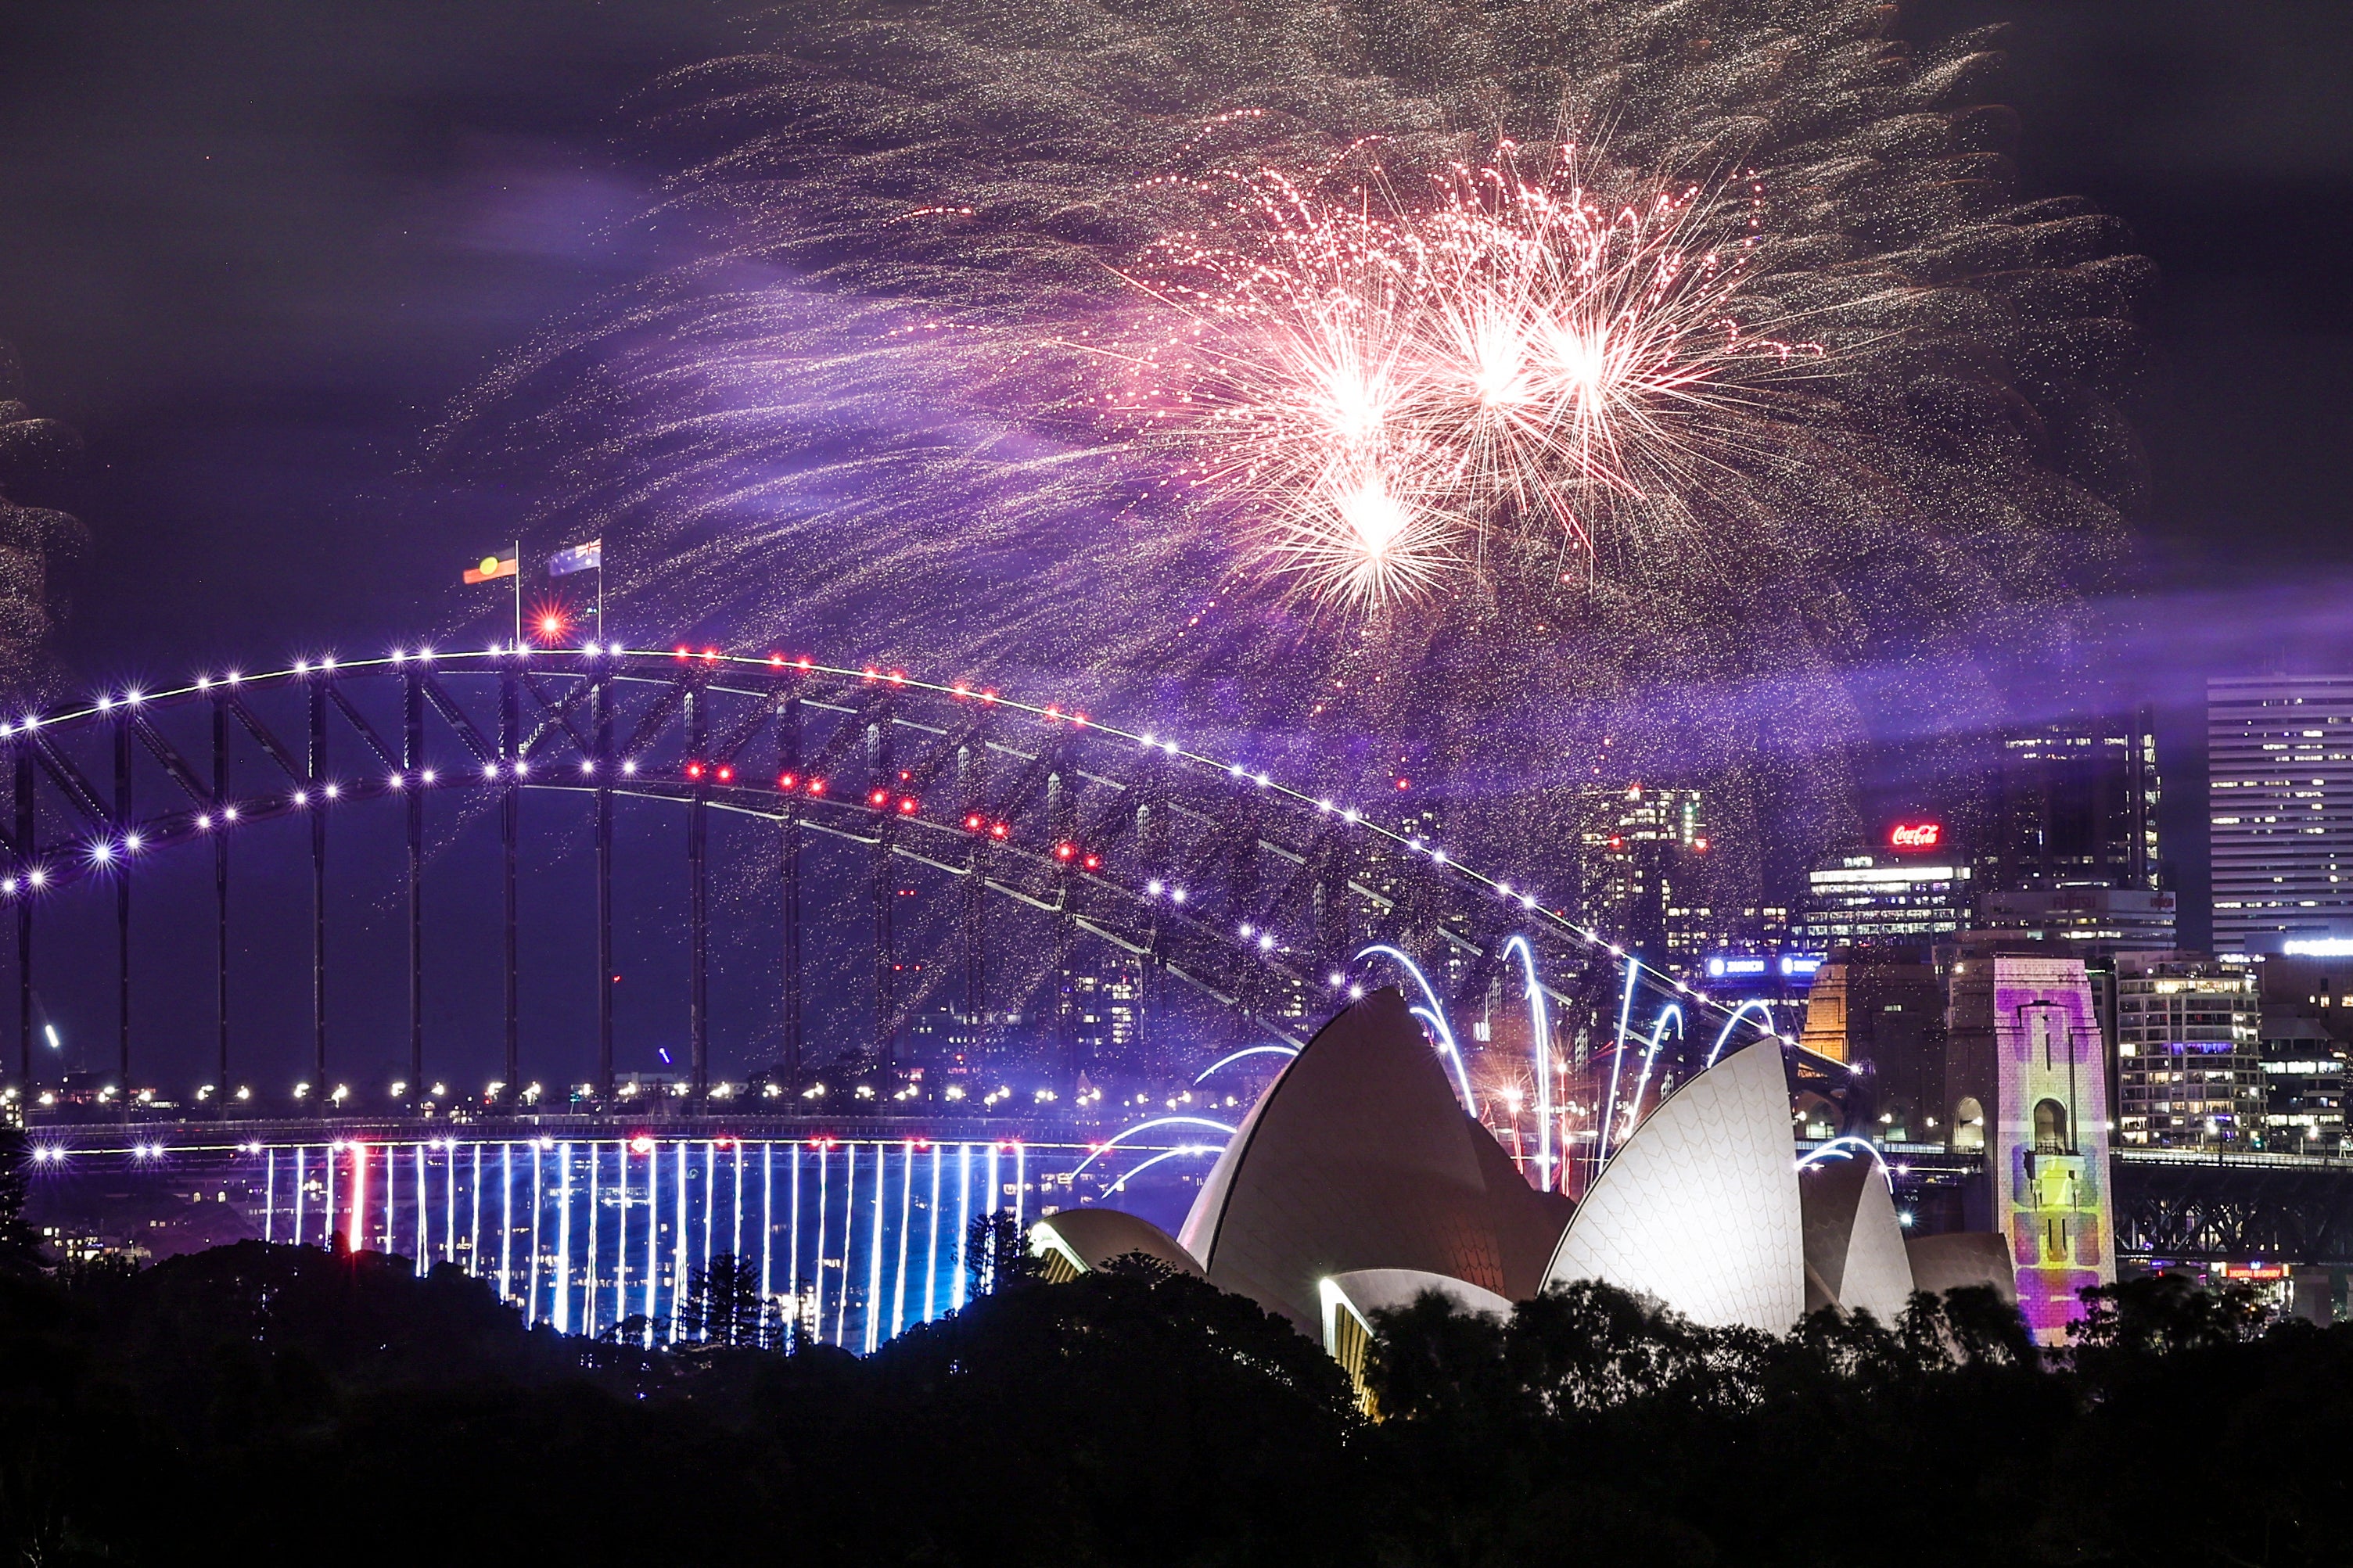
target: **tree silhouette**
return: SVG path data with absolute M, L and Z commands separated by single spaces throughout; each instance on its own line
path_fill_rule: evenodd
M 1046 1286 L 1003 1215 L 973 1233 L 977 1289 L 962 1311 L 913 1327 L 867 1357 L 822 1344 L 773 1356 L 777 1317 L 738 1258 L 714 1257 L 684 1293 L 693 1337 L 646 1346 L 643 1320 L 596 1342 L 531 1325 L 482 1279 L 377 1254 L 244 1243 L 133 1271 L 0 1274 L 0 1560 L 37 1563 L 293 1560 L 331 1540 L 343 1563 L 413 1563 L 414 1531 L 354 1527 L 354 1499 L 417 1495 L 467 1557 L 638 1563 L 774 1554 L 779 1540 L 807 1559 L 975 1564 L 1034 1559 L 1120 1564 L 1649 1563 L 1813 1568 L 1835 1542 L 1895 1542 L 1926 1562 L 2341 1565 L 2353 1489 L 2341 1458 L 2353 1426 L 2353 1327 L 2261 1322 L 2250 1299 L 2168 1279 L 2104 1289 L 2069 1355 L 2033 1346 L 2013 1307 L 1985 1292 L 1915 1297 L 1894 1321 L 1825 1310 L 1778 1336 L 1704 1326 L 1599 1283 L 1567 1285 L 1490 1319 L 1433 1295 L 1377 1317 L 1372 1377 L 1383 1419 L 1361 1417 L 1347 1378 L 1312 1331 L 1191 1275 L 1133 1258 Z M 2196 1487 L 2151 1459 L 2189 1433 L 2223 1435 L 2198 1450 Z M 266 1477 L 267 1506 L 223 1507 L 252 1490 Z
M 691 1271 L 686 1299 L 680 1310 L 681 1328 L 702 1342 L 740 1348 L 773 1349 L 780 1341 L 781 1318 L 774 1304 L 761 1294 L 758 1269 L 732 1253 L 713 1256 L 706 1268 Z
M 30 1144 L 22 1128 L 0 1127 L 0 1273 L 24 1275 L 37 1269 L 45 1263 L 40 1237 L 24 1218 L 26 1193 L 26 1171 L 31 1160 Z
M 1038 1261 L 1031 1256 L 1024 1230 L 1009 1212 L 1000 1209 L 972 1218 L 967 1234 L 966 1264 L 970 1298 L 976 1299 L 1039 1279 L 1043 1273 Z

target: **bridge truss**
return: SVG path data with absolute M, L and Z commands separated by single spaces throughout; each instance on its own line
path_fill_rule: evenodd
M 230 976 L 232 855 L 259 824 L 292 818 L 308 827 L 312 1084 L 332 1082 L 329 930 L 339 819 L 365 805 L 397 813 L 403 828 L 408 1088 L 413 1099 L 429 1083 L 426 999 L 429 803 L 496 817 L 500 851 L 504 1093 L 520 1084 L 520 821 L 525 795 L 569 795 L 588 808 L 595 873 L 596 1070 L 587 1099 L 614 1096 L 614 889 L 617 807 L 649 801 L 679 815 L 686 873 L 687 1092 L 699 1106 L 709 1095 L 713 820 L 762 824 L 780 914 L 775 1055 L 788 1084 L 811 1068 L 807 868 L 812 846 L 827 841 L 863 858 L 872 1038 L 860 1050 L 888 1078 L 920 1007 L 945 1005 L 976 1025 L 991 990 L 1065 970 L 1081 942 L 1106 944 L 1137 966 L 1146 1030 L 1173 987 L 1230 1017 L 1239 1034 L 1286 1050 L 1347 994 L 1410 969 L 1437 1019 L 1514 978 L 1535 1035 L 1524 1085 L 1542 1168 L 1553 1173 L 1572 1134 L 1552 1098 L 1558 1073 L 1611 1053 L 1612 1081 L 1640 1100 L 1627 1031 L 1672 1008 L 1699 1025 L 1711 1005 L 1525 887 L 1463 865 L 1442 846 L 1173 735 L 1120 727 L 1071 708 L 886 669 L 698 649 L 541 648 L 519 642 L 474 652 L 408 647 L 369 660 L 304 659 L 264 675 L 219 669 L 170 691 L 111 691 L 74 710 L 0 720 L 15 809 L 0 838 L 0 901 L 15 922 L 19 1087 L 35 1080 L 35 975 L 44 912 L 67 895 L 111 892 L 115 912 L 119 1091 L 134 1092 L 132 905 L 143 868 L 165 855 L 209 855 L 215 892 L 214 1083 L 226 1101 L 237 1066 Z M 950 960 L 911 984 L 898 894 L 912 868 L 955 891 Z M 1007 907 L 1045 922 L 1049 951 L 1009 953 L 993 938 Z M 1050 995 L 1053 1051 L 1066 1079 L 1077 1079 L 1072 998 Z M 1678 1067 L 1672 1047 L 1654 1080 L 1662 1092 Z M 1640 1065 L 1649 1086 L 1663 1024 Z

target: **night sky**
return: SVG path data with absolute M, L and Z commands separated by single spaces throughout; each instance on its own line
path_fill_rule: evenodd
M 413 468 L 423 434 L 462 390 L 541 327 L 638 268 L 612 232 L 644 200 L 644 178 L 620 159 L 631 93 L 665 69 L 728 50 L 747 37 L 739 6 L 718 3 L 392 0 L 355 9 L 254 0 L 187 5 L 83 0 L 70 6 L 13 7 L 0 22 L 0 333 L 20 345 L 36 407 L 80 426 L 93 462 L 66 497 L 97 538 L 66 652 L 91 678 L 133 665 L 175 666 L 251 643 L 257 623 L 286 639 L 405 629 L 448 614 L 449 567 L 499 535 L 513 497 L 454 493 Z M 2141 418 L 2161 482 L 2147 550 L 2154 584 L 2189 588 L 2306 582 L 2353 563 L 2339 521 L 2353 458 L 2353 405 L 2341 393 L 2353 308 L 2341 278 L 2353 216 L 2353 15 L 2333 1 L 1933 0 L 1909 9 L 1915 32 L 2014 19 L 2012 94 L 2027 122 L 2023 165 L 2031 193 L 2081 192 L 2128 221 L 2166 277 L 2153 326 L 2168 366 Z
M 459 623 L 458 568 L 502 538 L 523 497 L 464 491 L 417 466 L 425 435 L 452 400 L 538 330 L 640 269 L 616 222 L 643 205 L 647 178 L 622 157 L 631 93 L 661 72 L 740 45 L 746 7 L 687 0 L 378 0 L 358 7 L 291 0 L 80 0 L 0 11 L 0 336 L 18 344 L 35 411 L 72 421 L 90 443 L 87 469 L 49 500 L 80 514 L 95 538 L 62 652 L 83 681 L 178 677 L 215 658 L 331 645 L 360 649 Z M 2353 12 L 2338 0 L 1936 0 L 1909 8 L 1916 35 L 2009 18 L 2029 193 L 2080 192 L 2128 222 L 2166 279 L 2152 321 L 2166 368 L 2139 413 L 2159 484 L 2145 549 L 2154 637 L 2138 647 L 2166 701 L 2171 853 L 2193 899 L 2204 883 L 2195 683 L 2210 669 L 2353 660 L 2337 610 L 2353 558 L 2342 519 L 2353 476 L 2353 403 L 2342 391 L 2353 321 L 2343 275 L 2353 211 Z

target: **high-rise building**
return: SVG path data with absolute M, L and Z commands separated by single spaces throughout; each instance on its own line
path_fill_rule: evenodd
M 1689 910 L 1701 863 L 1709 850 L 1701 795 L 1696 789 L 1631 784 L 1589 790 L 1582 800 L 1584 825 L 1580 832 L 1584 889 L 1583 906 L 1591 923 L 1631 949 L 1662 964 L 1667 961 L 1669 908 Z M 1699 937 L 1689 958 L 1712 943 Z
M 1899 824 L 1890 830 L 1890 848 L 1837 854 L 1819 861 L 1810 871 L 1795 932 L 1799 943 L 1819 951 L 1870 941 L 1926 944 L 1967 924 L 1973 882 L 1973 867 L 1944 843 L 1944 828 L 1932 824 Z
M 2255 975 L 2246 967 L 2200 952 L 2121 954 L 2116 960 L 2117 1141 L 2126 1145 L 2225 1151 L 2263 1147 L 2265 1108 L 2260 1037 L 2262 1007 Z
M 1721 978 L 1709 965 L 1728 953 L 1772 954 L 1775 974 L 1787 978 L 1792 973 L 1780 967 L 1792 941 L 1792 908 L 1786 904 L 1736 900 L 1708 888 L 1709 878 L 1695 879 L 1688 889 L 1677 889 L 1679 901 L 1668 904 L 1663 912 L 1665 966 L 1679 978 Z M 1819 960 L 1820 952 L 1805 955 Z
M 2265 1038 L 2290 1035 L 2283 1026 L 2288 1019 L 2307 1020 L 2340 1044 L 2353 1044 L 2353 955 L 2333 953 L 2325 955 L 2295 954 L 2267 957 L 2257 968 Z
M 2262 1051 L 2265 1092 L 2265 1144 L 2271 1152 L 2336 1155 L 2344 1146 L 2347 1082 L 2353 1074 L 2353 955 L 2267 957 L 2258 969 L 2262 1013 Z
M 2295 1017 L 2276 1021 L 2266 1008 L 2261 1048 L 2264 1094 L 2264 1147 L 2271 1152 L 2334 1156 L 2341 1151 L 2345 1133 L 2345 1101 L 2348 1075 L 2348 1049 L 2316 1020 Z
M 2170 951 L 2176 946 L 2176 895 L 2145 889 L 2080 886 L 1980 893 L 1972 928 L 2042 942 L 2050 956 L 2103 959 L 2122 952 Z
M 1977 860 L 1979 888 L 2007 891 L 2093 886 L 2154 892 L 2159 886 L 2158 819 L 2160 794 L 2152 715 L 2145 709 L 2122 719 L 2071 719 L 2007 733 Z
M 2208 683 L 2211 861 L 2215 947 L 2224 952 L 2279 952 L 2291 941 L 2353 937 L 2353 676 L 2215 679 Z

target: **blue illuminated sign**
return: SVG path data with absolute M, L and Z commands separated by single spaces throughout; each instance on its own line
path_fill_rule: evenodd
M 1786 952 L 1778 955 L 1717 953 L 1705 959 L 1704 973 L 1711 980 L 1739 979 L 1759 979 L 1775 974 L 1786 979 L 1810 981 L 1824 962 L 1823 954 Z

